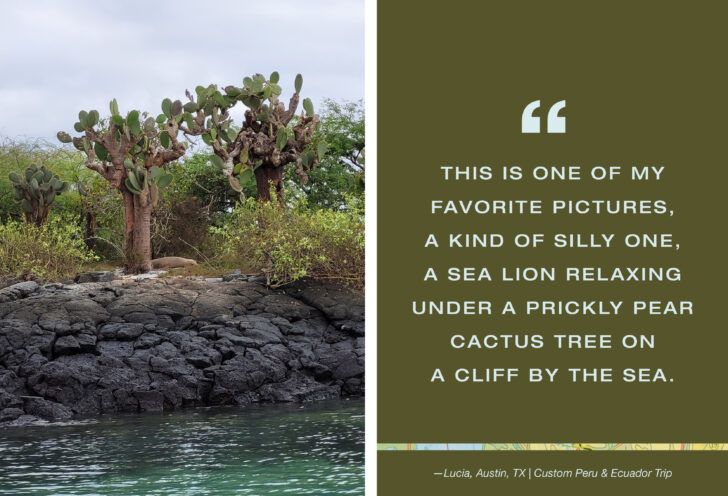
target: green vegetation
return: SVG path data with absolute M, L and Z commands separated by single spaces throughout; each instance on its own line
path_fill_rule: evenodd
M 235 259 L 251 261 L 255 266 L 260 267 L 266 276 L 268 283 L 275 286 L 285 284 L 303 277 L 336 279 L 356 287 L 362 287 L 364 282 L 364 230 L 363 205 L 361 199 L 351 199 L 346 210 L 341 211 L 323 210 L 310 211 L 304 203 L 290 210 L 282 210 L 272 203 L 250 199 L 234 210 L 228 222 L 222 228 L 212 228 L 215 235 L 220 239 L 221 253 L 233 255 Z
M 87 180 L 95 174 L 84 167 L 81 154 L 74 150 L 69 150 L 43 140 L 13 140 L 6 138 L 0 138 L 0 223 L 9 219 L 21 219 L 24 215 L 19 202 L 15 200 L 13 189 L 14 184 L 9 177 L 10 173 L 15 173 L 22 176 L 25 170 L 32 165 L 47 166 L 61 180 L 73 185 L 79 180 Z M 51 210 L 62 211 L 71 211 L 78 204 L 74 194 L 67 193 L 57 197 Z
M 173 104 L 166 98 L 162 104 L 163 113 L 155 119 L 137 110 L 130 110 L 125 117 L 120 114 L 117 101 L 113 98 L 109 105 L 111 114 L 108 120 L 101 120 L 97 110 L 81 110 L 73 127 L 80 136 L 74 137 L 63 131 L 58 132 L 57 137 L 63 143 L 70 143 L 85 155 L 85 167 L 98 173 L 107 182 L 110 188 L 121 192 L 124 206 L 125 269 L 131 273 L 148 272 L 151 268 L 151 221 L 152 211 L 159 199 L 160 191 L 172 184 L 173 176 L 167 170 L 168 165 L 183 156 L 186 150 L 186 143 L 178 138 L 183 105 L 178 100 Z
M 60 216 L 51 219 L 48 223 L 38 226 L 33 223 L 10 221 L 0 225 L 0 278 L 59 280 L 74 277 L 83 264 L 95 261 L 96 257 L 88 250 L 83 241 L 83 237 L 77 225 Z
M 188 91 L 187 96 L 190 101 L 183 106 L 182 129 L 186 134 L 201 136 L 204 142 L 212 148 L 214 154 L 211 158 L 229 180 L 230 184 L 235 191 L 241 192 L 245 184 L 255 183 L 259 200 L 269 201 L 273 190 L 281 206 L 284 205 L 283 183 L 284 173 L 289 165 L 304 184 L 308 179 L 307 172 L 316 168 L 328 149 L 325 140 L 320 140 L 314 145 L 311 140 L 320 120 L 310 99 L 303 99 L 303 111 L 300 116 L 296 116 L 303 80 L 300 74 L 295 77 L 294 90 L 287 107 L 279 98 L 282 92 L 278 72 L 273 72 L 268 79 L 259 74 L 243 78 L 243 87 L 227 86 L 221 92 L 214 84 L 207 87 L 197 86 L 195 97 Z M 241 126 L 235 126 L 229 112 L 238 102 L 242 102 L 247 108 Z
M 365 182 L 364 166 L 365 138 L 364 108 L 362 101 L 341 103 L 328 99 L 322 104 L 321 121 L 312 139 L 314 146 L 321 142 L 326 142 L 328 146 L 326 154 L 318 167 L 308 172 L 308 182 L 302 182 L 294 175 L 289 172 L 288 177 L 292 189 L 299 191 L 298 196 L 305 197 L 311 208 L 340 209 L 345 207 L 348 197 L 363 194 Z
M 79 112 L 75 138 L 61 131 L 59 140 L 74 147 L 40 141 L 0 139 L 0 278 L 63 280 L 85 270 L 123 265 L 131 272 L 144 270 L 145 259 L 167 256 L 182 256 L 198 260 L 198 267 L 172 274 L 218 276 L 238 268 L 248 273 L 263 271 L 274 286 L 305 277 L 335 279 L 360 288 L 363 284 L 364 258 L 364 124 L 362 103 L 324 101 L 320 115 L 314 114 L 311 100 L 303 100 L 303 111 L 295 116 L 303 78 L 296 78 L 288 106 L 277 100 L 281 92 L 276 73 L 267 78 L 257 75 L 245 79 L 242 87 L 198 87 L 188 103 L 166 100 L 157 119 L 133 110 L 122 117 L 114 100 L 110 105 L 111 116 L 102 120 L 96 111 Z M 239 101 L 247 106 L 244 121 L 238 126 L 228 117 L 228 110 Z M 133 244 L 145 236 L 145 228 L 149 234 L 148 248 Z M 267 165 L 271 168 L 260 181 L 258 175 Z M 196 145 L 188 151 L 187 140 Z
M 39 226 L 46 222 L 51 205 L 55 202 L 56 196 L 68 191 L 69 184 L 59 179 L 58 175 L 54 176 L 52 171 L 43 166 L 30 165 L 22 174 L 11 172 L 8 177 L 13 184 L 13 196 L 19 202 L 27 221 Z

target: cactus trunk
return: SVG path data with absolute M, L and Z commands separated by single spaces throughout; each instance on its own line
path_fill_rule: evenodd
M 274 190 L 281 208 L 284 206 L 283 189 L 283 177 L 284 167 L 267 164 L 263 164 L 255 170 L 256 181 L 258 196 L 260 200 L 267 202 L 271 201 L 271 188 Z
M 143 273 L 151 270 L 151 214 L 153 206 L 149 199 L 149 190 L 147 189 L 137 196 L 129 191 L 123 190 L 125 213 L 125 272 L 130 273 Z
M 96 243 L 97 217 L 96 212 L 91 209 L 84 209 L 81 215 L 81 220 L 85 227 L 85 234 L 84 241 L 86 245 L 89 250 L 94 250 Z
M 27 223 L 32 223 L 39 227 L 43 225 L 47 220 L 50 211 L 50 207 L 46 205 L 42 207 L 34 209 L 32 212 L 24 212 Z

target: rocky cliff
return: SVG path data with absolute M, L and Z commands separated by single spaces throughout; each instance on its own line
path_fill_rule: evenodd
M 175 278 L 151 280 L 40 286 L 32 281 L 0 289 L 0 425 L 20 425 L 41 420 L 55 421 L 113 412 L 159 411 L 196 406 L 274 402 L 296 402 L 364 394 L 364 298 L 345 289 L 318 283 L 302 283 L 283 290 L 272 290 L 242 275 L 241 280 L 216 283 Z

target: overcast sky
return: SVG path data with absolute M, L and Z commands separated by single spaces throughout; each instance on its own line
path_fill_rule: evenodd
M 0 48 L 0 137 L 52 138 L 59 129 L 71 132 L 79 110 L 97 109 L 103 117 L 108 114 L 108 102 L 115 97 L 123 114 L 132 108 L 148 110 L 154 115 L 161 113 L 160 104 L 164 97 L 184 99 L 184 91 L 200 84 L 241 85 L 244 76 L 259 72 L 267 76 L 276 69 L 280 74 L 285 102 L 290 94 L 296 72 L 303 75 L 302 95 L 312 99 L 317 109 L 323 98 L 356 100 L 364 98 L 364 0 L 231 0 L 203 1 L 137 0 L 111 1 L 71 0 L 63 1 L 3 2 Z

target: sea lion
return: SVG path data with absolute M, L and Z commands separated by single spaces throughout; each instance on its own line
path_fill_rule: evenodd
M 195 260 L 179 257 L 161 257 L 163 258 L 151 259 L 151 265 L 152 269 L 174 268 L 185 267 L 198 264 Z

